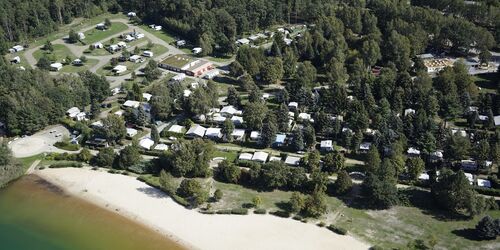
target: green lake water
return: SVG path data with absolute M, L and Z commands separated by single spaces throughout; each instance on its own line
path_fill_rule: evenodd
M 0 249 L 13 250 L 96 250 L 101 249 L 105 250 L 124 249 L 156 249 L 179 250 L 183 249 L 179 245 L 163 236 L 139 224 L 101 208 L 77 198 L 66 195 L 62 190 L 31 174 L 16 181 L 0 191 Z

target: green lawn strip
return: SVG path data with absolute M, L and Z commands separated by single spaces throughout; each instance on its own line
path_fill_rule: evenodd
M 43 154 L 37 154 L 39 155 L 29 156 L 31 157 L 20 158 L 16 159 L 22 164 L 24 171 L 25 173 L 33 163 L 34 162 L 37 160 L 41 160 L 45 157 L 44 156 Z
M 82 72 L 87 70 L 98 63 L 98 60 L 96 59 L 87 59 L 87 61 L 84 65 L 80 66 L 70 65 L 63 66 L 63 67 L 60 71 L 60 72 L 65 73 L 73 73 Z
M 54 44 L 53 47 L 54 50 L 52 52 L 41 49 L 34 52 L 33 54 L 34 58 L 38 61 L 39 59 L 45 55 L 52 61 L 55 62 L 60 62 L 68 56 L 70 56 L 72 59 L 76 59 L 76 56 L 73 54 L 71 52 L 65 45 L 59 44 Z
M 232 162 L 236 160 L 238 156 L 238 153 L 234 151 L 222 151 L 218 150 L 217 152 L 216 150 L 214 157 L 222 157 L 226 159 L 227 160 Z
M 224 63 L 232 61 L 235 57 L 234 56 L 230 57 L 216 57 L 206 56 L 208 57 L 204 57 L 204 59 L 209 60 L 215 62 Z
M 168 44 L 172 43 L 176 40 L 173 35 L 170 34 L 163 30 L 159 31 L 154 30 L 149 27 L 148 25 L 144 24 L 140 25 L 137 25 L 141 28 L 150 33 L 154 35 L 160 39 L 168 43 Z
M 26 69 L 30 69 L 32 68 L 30 64 L 28 62 L 25 57 L 24 51 L 16 53 L 9 53 L 4 56 L 5 59 L 8 64 L 14 57 L 19 56 L 19 57 L 21 61 L 19 64 L 14 64 L 17 66 L 22 66 Z
M 85 32 L 85 39 L 83 39 L 83 43 L 84 42 L 88 45 L 102 40 L 110 36 L 112 36 L 124 31 L 128 29 L 127 25 L 121 22 L 115 22 L 106 30 L 102 30 L 92 29 Z

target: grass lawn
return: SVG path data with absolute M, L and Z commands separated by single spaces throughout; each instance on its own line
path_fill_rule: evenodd
M 123 75 L 127 74 L 133 71 L 134 71 L 142 65 L 146 64 L 150 59 L 144 57 L 145 61 L 141 63 L 135 63 L 128 61 L 124 62 L 120 62 L 119 65 L 123 65 L 127 66 L 127 71 L 121 74 Z M 150 49 L 149 50 L 153 52 L 155 58 L 156 57 L 168 51 L 167 47 L 158 44 L 154 44 L 154 46 Z M 100 75 L 110 76 L 114 76 L 114 75 L 111 71 L 113 67 L 110 66 L 110 64 L 108 64 L 98 69 L 96 73 Z M 145 46 L 140 48 L 142 52 L 143 51 L 148 50 Z
M 5 58 L 7 63 L 9 63 L 14 57 L 19 56 L 21 61 L 18 65 L 17 63 L 16 66 L 22 66 L 26 69 L 30 69 L 32 68 L 31 66 L 26 59 L 24 55 L 24 51 L 16 53 L 11 54 L 11 53 L 6 54 L 4 58 Z
M 112 54 L 109 51 L 104 48 L 100 49 L 94 49 L 92 50 L 88 49 L 84 51 L 84 55 L 99 56 L 107 56 Z
M 497 89 L 497 80 L 498 74 L 496 73 L 488 73 L 484 74 L 481 74 L 473 76 L 473 80 L 474 80 L 476 85 L 481 88 L 480 92 L 483 93 L 496 93 Z
M 30 46 L 34 47 L 42 45 L 48 40 L 51 41 L 67 36 L 70 30 L 79 31 L 85 28 L 90 26 L 94 26 L 99 23 L 103 22 L 105 18 L 111 19 L 118 18 L 128 18 L 121 13 L 117 14 L 106 13 L 95 17 L 89 18 L 77 18 L 69 25 L 65 25 L 58 28 L 58 30 L 53 32 L 42 38 L 38 38 L 31 43 L 30 42 Z
M 68 65 L 63 67 L 60 71 L 60 72 L 65 73 L 73 73 L 82 72 L 87 70 L 98 63 L 98 60 L 96 59 L 87 59 L 87 61 L 84 65 L 80 66 Z
M 43 154 L 40 154 L 29 157 L 21 158 L 16 159 L 22 164 L 25 173 L 28 169 L 31 165 L 31 164 L 37 160 L 42 160 L 44 158 Z
M 232 61 L 235 59 L 235 56 L 229 57 L 214 57 L 208 56 L 203 58 L 205 58 L 205 59 L 215 62 L 224 63 Z
M 226 158 L 226 160 L 233 162 L 235 161 L 238 156 L 238 153 L 233 151 L 216 151 L 214 157 L 222 157 Z
M 154 30 L 149 27 L 148 25 L 144 24 L 140 25 L 139 26 L 139 27 L 154 35 L 162 40 L 163 40 L 169 44 L 172 43 L 177 40 L 174 36 L 170 34 L 163 30 L 159 31 Z
M 33 55 L 37 61 L 42 57 L 45 55 L 49 58 L 50 61 L 55 62 L 60 62 L 68 56 L 69 56 L 73 59 L 77 58 L 76 57 L 65 45 L 59 44 L 54 44 L 53 47 L 54 48 L 53 52 L 42 50 L 42 49 L 35 51 Z
M 106 38 L 117 34 L 126 30 L 127 30 L 128 26 L 125 24 L 121 22 L 114 22 L 109 29 L 102 31 L 103 30 L 92 29 L 85 32 L 85 39 L 82 41 L 89 45 L 96 42 L 100 41 Z

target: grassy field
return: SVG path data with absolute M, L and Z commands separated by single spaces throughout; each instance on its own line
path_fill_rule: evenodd
M 144 24 L 140 25 L 139 26 L 139 27 L 145 30 L 168 43 L 168 44 L 172 43 L 177 40 L 174 36 L 170 34 L 163 30 L 159 31 L 154 30 L 149 27 L 148 25 Z
M 126 30 L 127 30 L 128 26 L 126 24 L 119 22 L 114 22 L 109 29 L 102 31 L 103 30 L 92 29 L 85 32 L 85 39 L 83 39 L 84 42 L 89 45 L 96 42 L 103 40 L 108 37 L 115 35 Z
M 63 67 L 60 71 L 60 72 L 65 73 L 76 73 L 85 71 L 89 69 L 98 63 L 98 60 L 96 59 L 87 59 L 87 61 L 84 65 L 80 66 L 68 65 Z
M 9 62 L 15 57 L 18 56 L 20 57 L 21 61 L 17 66 L 22 66 L 26 69 L 30 69 L 32 68 L 31 66 L 26 59 L 24 55 L 24 51 L 21 52 L 17 53 L 10 54 L 12 53 L 10 53 L 6 54 L 5 57 L 6 61 Z
M 420 202 L 413 207 L 397 206 L 387 210 L 371 210 L 362 208 L 361 201 L 342 200 L 336 197 L 327 197 L 328 214 L 318 219 L 308 219 L 308 223 L 315 223 L 323 222 L 327 224 L 333 224 L 347 229 L 350 234 L 374 246 L 379 246 L 385 249 L 405 249 L 409 242 L 420 239 L 430 245 L 435 245 L 435 249 L 500 249 L 500 239 L 492 241 L 477 241 L 470 238 L 471 230 L 484 215 L 477 216 L 471 220 L 459 220 L 452 218 L 445 212 L 434 207 L 429 193 L 424 192 L 417 195 Z M 223 193 L 223 198 L 218 202 L 211 204 L 211 209 L 216 210 L 249 207 L 254 197 L 259 196 L 263 204 L 258 208 L 263 208 L 270 212 L 284 209 L 291 196 L 292 192 L 281 191 L 263 192 L 233 184 L 223 183 L 210 179 L 197 179 L 213 191 L 219 188 Z M 485 213 L 495 218 L 500 217 L 500 210 Z M 176 178 L 173 182 L 177 185 L 181 182 L 181 178 Z M 157 182 L 158 177 L 149 176 Z M 358 185 L 354 190 L 360 190 Z
M 33 53 L 34 58 L 38 61 L 41 57 L 46 56 L 53 62 L 60 62 L 68 56 L 74 59 L 77 57 L 73 54 L 71 52 L 65 45 L 59 44 L 54 44 L 53 47 L 54 48 L 53 52 L 43 50 L 43 49 L 38 50 Z
M 481 74 L 473 76 L 476 85 L 481 88 L 480 92 L 483 93 L 496 93 L 497 89 L 497 82 L 498 74 L 496 73 L 489 73 L 485 74 Z

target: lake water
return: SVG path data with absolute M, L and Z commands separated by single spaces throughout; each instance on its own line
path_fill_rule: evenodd
M 106 250 L 121 249 L 156 249 L 179 250 L 183 249 L 179 245 L 163 236 L 139 224 L 118 215 L 77 198 L 66 195 L 63 191 L 38 177 L 30 175 L 21 178 L 0 191 L 0 249 L 28 250 L 96 250 L 101 249 Z

